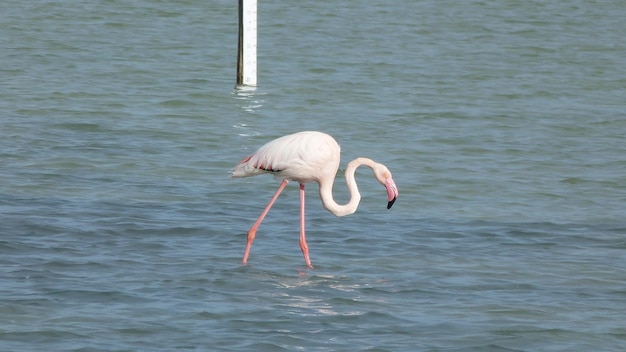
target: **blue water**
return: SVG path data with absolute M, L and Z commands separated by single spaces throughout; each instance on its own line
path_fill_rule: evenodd
M 232 1 L 132 1 L 4 2 L 0 7 L 0 347 L 1 351 L 120 351 L 227 350 L 280 351 L 621 351 L 626 350 L 626 159 L 623 142 L 626 131 L 625 3 L 618 1 L 502 2 L 310 2 L 293 5 L 269 0 L 259 3 L 259 87 L 250 93 L 234 90 L 237 38 L 237 3 Z M 349 199 L 342 176 L 347 161 L 363 155 L 388 165 L 401 192 L 392 210 L 386 210 L 386 192 L 364 169 L 356 174 L 363 199 L 356 214 L 338 219 L 321 208 L 315 184 L 307 186 L 307 234 L 314 270 L 306 270 L 298 245 L 298 187 L 289 185 L 260 228 L 246 267 L 240 265 L 248 230 L 279 184 L 269 176 L 231 180 L 228 171 L 241 159 L 271 139 L 300 130 L 323 130 L 341 143 L 343 160 L 334 190 L 339 203 Z

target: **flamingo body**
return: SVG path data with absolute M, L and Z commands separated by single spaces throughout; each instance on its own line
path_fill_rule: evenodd
M 271 172 L 276 178 L 296 181 L 303 184 L 329 177 L 334 177 L 338 169 L 340 160 L 340 148 L 337 142 L 329 135 L 321 132 L 307 131 L 284 136 L 269 142 L 241 161 L 232 171 L 231 177 L 248 177 Z
M 388 210 L 392 206 L 398 195 L 398 190 L 387 167 L 367 158 L 358 158 L 348 163 L 345 173 L 346 181 L 350 194 L 350 200 L 344 205 L 337 204 L 334 200 L 332 194 L 332 189 L 340 161 L 340 146 L 330 135 L 321 132 L 311 131 L 305 131 L 284 136 L 269 142 L 238 163 L 232 171 L 233 178 L 255 176 L 261 174 L 270 173 L 283 181 L 255 223 L 248 232 L 247 242 L 242 263 L 246 264 L 250 249 L 258 228 L 276 200 L 289 181 L 297 181 L 300 185 L 300 246 L 304 256 L 307 267 L 312 268 L 305 236 L 305 184 L 314 181 L 319 184 L 320 197 L 324 206 L 328 211 L 337 216 L 344 216 L 354 213 L 358 207 L 361 197 L 354 178 L 355 170 L 362 165 L 371 168 L 376 179 L 386 187 L 388 198 Z

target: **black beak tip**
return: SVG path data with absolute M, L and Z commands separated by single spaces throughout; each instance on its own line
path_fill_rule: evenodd
M 390 209 L 393 205 L 397 198 L 396 198 L 392 199 L 392 200 L 388 202 L 387 209 Z

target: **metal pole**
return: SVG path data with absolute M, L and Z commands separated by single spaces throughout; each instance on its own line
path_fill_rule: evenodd
M 238 47 L 237 70 L 237 86 L 256 86 L 257 82 L 257 0 L 239 0 L 239 28 Z

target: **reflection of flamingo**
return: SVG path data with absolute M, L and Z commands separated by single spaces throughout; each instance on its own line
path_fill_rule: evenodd
M 351 214 L 357 210 L 361 197 L 354 176 L 356 169 L 363 165 L 372 169 L 375 177 L 380 183 L 386 187 L 388 198 L 387 210 L 391 207 L 398 196 L 398 190 L 387 167 L 367 158 L 358 158 L 350 162 L 346 168 L 345 175 L 350 194 L 350 201 L 344 205 L 337 204 L 333 198 L 332 191 L 334 181 L 340 162 L 340 147 L 332 137 L 324 133 L 311 131 L 305 131 L 281 137 L 266 144 L 237 164 L 230 175 L 235 178 L 253 176 L 265 173 L 271 173 L 283 181 L 257 220 L 247 233 L 247 241 L 242 262 L 245 265 L 258 228 L 274 203 L 289 181 L 297 181 L 300 185 L 300 245 L 307 267 L 312 268 L 305 236 L 305 183 L 316 181 L 319 185 L 319 192 L 323 205 L 328 211 L 337 216 L 343 216 Z

